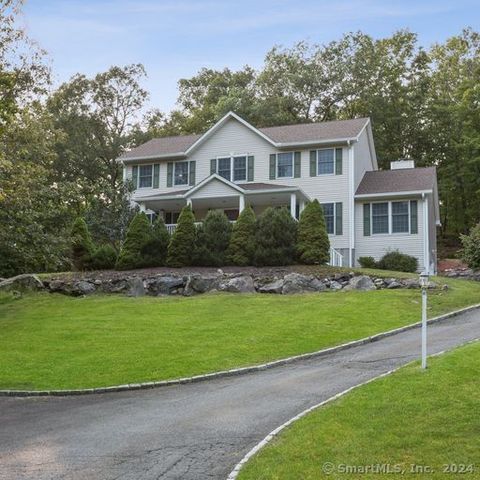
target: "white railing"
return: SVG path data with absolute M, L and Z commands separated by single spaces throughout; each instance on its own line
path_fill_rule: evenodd
M 166 224 L 166 228 L 167 228 L 169 234 L 171 235 L 175 231 L 177 224 Z
M 338 267 L 342 267 L 343 265 L 343 255 L 341 254 L 336 250 L 332 247 L 330 247 L 330 260 L 328 264 L 331 266 Z
M 177 225 L 178 224 L 166 224 L 166 226 L 167 230 L 170 235 L 173 234 L 176 229 Z M 204 222 L 195 222 L 196 227 L 197 226 L 202 224 Z M 231 224 L 235 223 L 235 221 L 230 221 Z

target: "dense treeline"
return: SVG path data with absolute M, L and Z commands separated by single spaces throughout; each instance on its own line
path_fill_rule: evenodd
M 387 167 L 390 160 L 405 157 L 415 158 L 417 165 L 437 165 L 441 200 L 442 234 L 457 237 L 479 221 L 480 161 L 480 35 L 468 29 L 442 43 L 422 48 L 413 32 L 400 31 L 387 38 L 375 39 L 361 32 L 348 34 L 326 45 L 300 43 L 289 48 L 274 47 L 267 55 L 263 67 L 257 71 L 248 66 L 238 71 L 202 69 L 195 77 L 179 80 L 178 108 L 168 114 L 155 110 L 144 113 L 149 93 L 141 86 L 146 73 L 142 65 L 115 66 L 91 78 L 79 74 L 53 90 L 47 54 L 15 26 L 19 1 L 7 0 L 0 3 L 0 277 L 20 272 L 69 268 L 69 236 L 75 217 L 84 216 L 96 245 L 109 245 L 119 252 L 127 227 L 136 212 L 130 211 L 128 197 L 129 185 L 122 182 L 121 168 L 115 160 L 122 151 L 155 136 L 203 132 L 229 110 L 233 110 L 257 126 L 262 126 L 367 116 L 372 118 L 378 158 L 381 166 Z

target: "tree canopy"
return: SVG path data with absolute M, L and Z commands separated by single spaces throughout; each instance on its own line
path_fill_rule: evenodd
M 116 159 L 124 150 L 156 137 L 181 134 L 202 133 L 231 109 L 258 127 L 369 116 L 372 121 L 376 149 L 380 167 L 388 168 L 390 160 L 412 157 L 418 166 L 436 165 L 438 173 L 443 235 L 457 238 L 480 221 L 480 34 L 472 29 L 466 29 L 441 43 L 423 47 L 414 32 L 401 30 L 386 38 L 374 38 L 362 32 L 347 33 L 340 38 L 322 45 L 303 41 L 287 47 L 273 46 L 258 70 L 247 65 L 237 70 L 204 68 L 190 78 L 180 79 L 177 106 L 173 111 L 146 110 L 148 93 L 142 86 L 146 73 L 142 65 L 113 66 L 90 77 L 80 72 L 55 89 L 51 82 L 51 69 L 47 54 L 15 22 L 23 2 L 17 0 L 7 0 L 0 3 L 0 226 L 0 276 L 36 270 L 53 270 L 63 268 L 68 257 L 70 230 L 76 217 L 85 218 L 95 243 L 101 245 L 109 244 L 118 251 L 133 215 L 129 200 L 130 184 L 122 180 L 121 167 Z

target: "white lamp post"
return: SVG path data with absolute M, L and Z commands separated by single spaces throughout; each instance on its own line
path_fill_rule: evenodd
M 422 364 L 422 369 L 427 369 L 427 291 L 429 280 L 429 276 L 427 272 L 422 272 L 420 275 L 420 284 L 422 292 Z

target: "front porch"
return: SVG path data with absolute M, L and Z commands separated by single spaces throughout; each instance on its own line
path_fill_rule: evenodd
M 246 205 L 251 206 L 256 215 L 260 215 L 267 207 L 285 207 L 289 209 L 292 217 L 298 219 L 300 214 L 309 198 L 299 187 L 261 183 L 253 183 L 235 184 L 214 173 L 189 190 L 175 191 L 146 196 L 135 196 L 132 200 L 139 205 L 140 209 L 148 213 L 162 216 L 166 224 L 172 229 L 182 208 L 186 205 L 190 205 L 197 221 L 201 222 L 210 210 L 223 210 L 231 222 L 235 221 Z
M 140 209 L 150 215 L 162 217 L 170 234 L 175 231 L 178 218 L 183 207 L 187 205 L 191 206 L 197 224 L 201 224 L 210 210 L 222 210 L 233 224 L 247 205 L 253 209 L 257 217 L 268 207 L 283 207 L 288 208 L 292 217 L 297 221 L 309 198 L 298 186 L 292 186 L 261 183 L 253 183 L 235 184 L 214 173 L 192 188 L 185 190 L 146 196 L 135 196 L 132 200 L 139 205 Z M 336 249 L 330 248 L 330 266 L 344 266 L 344 261 L 343 257 Z

